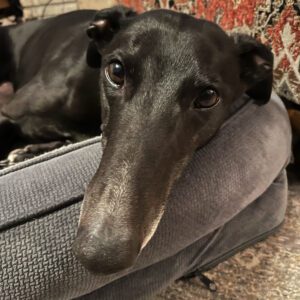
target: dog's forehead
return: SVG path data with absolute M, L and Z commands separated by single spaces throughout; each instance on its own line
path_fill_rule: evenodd
M 192 45 L 190 44 L 198 45 L 210 43 L 219 48 L 221 44 L 225 44 L 229 42 L 229 38 L 225 32 L 215 23 L 202 19 L 197 19 L 188 15 L 167 10 L 157 10 L 144 13 L 131 20 L 130 22 L 123 32 L 127 39 L 127 41 L 135 45 L 147 43 L 150 39 L 153 48 L 158 42 L 163 43 L 170 43 L 170 46 L 182 43 Z
M 205 20 L 200 20 L 185 14 L 161 10 L 147 12 L 121 24 L 121 30 L 115 37 L 105 50 L 105 59 L 107 62 L 116 57 L 121 60 L 132 75 L 139 74 L 144 74 L 143 78 L 147 77 L 147 82 L 156 82 L 160 77 L 160 82 L 173 80 L 180 82 L 180 78 L 188 77 L 193 79 L 195 83 L 200 85 L 204 82 L 225 82 L 227 75 L 226 69 L 231 66 L 232 73 L 235 73 L 237 63 L 237 57 L 234 48 L 234 44 L 231 38 L 216 24 Z
M 117 48 L 123 50 L 129 55 L 140 58 L 152 56 L 156 57 L 160 56 L 164 56 L 164 62 L 171 61 L 180 57 L 183 60 L 188 60 L 192 57 L 206 64 L 208 57 L 210 57 L 232 53 L 232 41 L 222 29 L 217 25 L 211 22 L 204 20 L 200 20 L 185 14 L 162 10 L 148 12 L 140 15 L 129 21 L 115 38 L 115 43 L 112 44 L 110 50 Z

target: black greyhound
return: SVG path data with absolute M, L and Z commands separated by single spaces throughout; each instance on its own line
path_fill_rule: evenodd
M 271 93 L 273 56 L 269 49 L 246 35 L 229 36 L 214 23 L 196 19 L 184 14 L 163 10 L 151 11 L 138 15 L 127 9 L 118 7 L 101 11 L 96 14 L 92 11 L 79 11 L 47 20 L 9 29 L 5 32 L 12 46 L 13 81 L 17 91 L 13 99 L 2 107 L 4 123 L 12 123 L 27 140 L 36 142 L 72 139 L 77 140 L 97 133 L 98 125 L 102 122 L 104 152 L 99 168 L 86 191 L 80 217 L 78 233 L 73 248 L 75 255 L 89 270 L 105 274 L 113 273 L 132 266 L 140 252 L 152 237 L 163 214 L 169 192 L 197 148 L 207 143 L 229 115 L 231 104 L 245 92 L 259 104 L 267 103 Z M 91 41 L 84 37 L 83 31 L 95 14 L 94 19 L 86 31 Z M 89 65 L 95 69 L 88 68 L 85 63 L 86 58 Z

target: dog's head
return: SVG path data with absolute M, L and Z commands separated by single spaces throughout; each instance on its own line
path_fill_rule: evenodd
M 249 37 L 241 35 L 230 37 L 215 24 L 204 20 L 199 20 L 184 14 L 163 10 L 152 11 L 139 15 L 127 10 L 113 8 L 99 12 L 87 32 L 91 40 L 88 50 L 87 59 L 89 65 L 98 68 L 101 74 L 100 80 L 104 151 L 100 165 L 86 192 L 81 213 L 78 234 L 74 244 L 74 251 L 79 260 L 90 270 L 102 273 L 113 273 L 132 266 L 138 255 L 152 237 L 161 219 L 169 192 L 195 150 L 208 142 L 228 116 L 231 104 L 243 93 L 248 93 L 259 104 L 265 103 L 270 97 L 272 81 L 272 54 L 266 47 Z

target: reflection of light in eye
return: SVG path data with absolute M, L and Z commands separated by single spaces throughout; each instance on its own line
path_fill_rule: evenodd
M 117 84 L 112 81 L 109 75 L 107 68 L 105 68 L 105 75 L 107 79 L 112 86 L 116 88 L 118 88 L 121 86 Z

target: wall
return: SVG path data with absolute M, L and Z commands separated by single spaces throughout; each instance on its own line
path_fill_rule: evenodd
M 50 3 L 49 0 L 21 0 L 24 9 L 24 13 L 25 19 L 33 19 L 37 18 L 48 17 L 60 14 L 66 12 L 74 10 L 77 10 L 78 8 L 77 0 L 52 0 Z
M 25 17 L 27 19 L 39 18 L 44 17 L 49 17 L 53 16 L 67 12 L 79 9 L 102 9 L 113 5 L 117 2 L 113 0 L 53 0 L 51 1 L 47 0 L 21 0 L 22 6 L 23 4 Z

